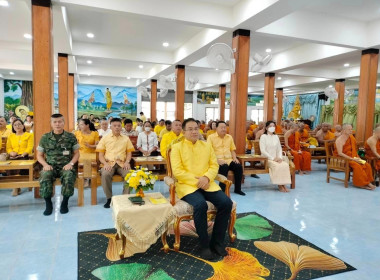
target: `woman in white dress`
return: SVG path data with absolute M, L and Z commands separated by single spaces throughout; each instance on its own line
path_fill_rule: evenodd
M 284 185 L 291 184 L 291 181 L 289 165 L 282 157 L 282 150 L 279 138 L 275 133 L 275 122 L 269 120 L 266 124 L 264 134 L 260 138 L 260 147 L 261 155 L 268 158 L 268 162 L 270 178 L 272 183 L 278 185 L 279 191 L 282 192 L 290 192 Z
M 141 152 L 142 156 L 157 156 L 158 154 L 157 150 L 158 148 L 158 139 L 156 133 L 152 131 L 152 126 L 150 122 L 146 121 L 143 126 L 144 130 L 144 132 L 139 133 L 137 141 L 137 147 L 140 152 Z

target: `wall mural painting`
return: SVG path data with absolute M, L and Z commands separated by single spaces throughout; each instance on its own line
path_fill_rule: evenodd
M 260 104 L 264 99 L 264 96 L 262 95 L 248 95 L 247 104 L 247 106 L 261 106 L 256 104 Z M 226 93 L 226 104 L 229 105 L 230 105 L 230 93 Z
M 93 114 L 97 117 L 102 118 L 116 117 L 120 118 L 125 117 L 135 120 L 137 115 L 137 89 L 133 87 L 107 86 L 97 85 L 90 85 L 78 84 L 77 89 L 77 94 L 78 118 L 84 114 Z
M 215 101 L 215 99 L 219 98 L 219 92 L 212 92 L 198 91 L 197 94 L 197 103 L 200 104 L 210 104 Z
M 24 120 L 29 113 L 29 112 L 33 112 L 33 102 L 32 81 L 10 80 L 4 80 L 4 114 L 7 119 L 14 115 Z

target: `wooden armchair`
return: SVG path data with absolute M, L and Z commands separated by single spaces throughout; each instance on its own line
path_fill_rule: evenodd
M 6 149 L 7 137 L 2 137 L 1 140 L 0 153 L 6 153 Z
M 176 217 L 174 225 L 174 229 L 175 239 L 174 247 L 175 251 L 179 251 L 180 245 L 180 224 L 182 220 L 193 220 L 193 209 L 191 205 L 184 201 L 179 199 L 176 195 L 175 188 L 176 188 L 175 184 L 176 180 L 172 172 L 171 163 L 170 159 L 171 147 L 169 147 L 167 151 L 167 164 L 168 176 L 164 177 L 164 181 L 169 188 L 170 196 L 170 202 L 175 209 L 176 213 Z M 230 242 L 235 242 L 236 236 L 233 231 L 236 218 L 236 208 L 237 204 L 233 200 L 233 205 L 230 218 L 228 229 L 228 234 L 230 238 Z M 228 197 L 230 197 L 230 189 L 232 182 L 222 175 L 218 174 L 215 180 L 223 183 L 226 185 L 225 192 Z M 216 207 L 212 203 L 207 201 L 208 206 L 207 217 L 208 220 L 214 219 L 217 212 Z M 163 235 L 162 240 L 163 244 L 167 244 L 166 241 L 166 236 Z
M 332 179 L 337 180 L 343 182 L 344 182 L 345 188 L 348 188 L 348 183 L 350 179 L 350 172 L 351 170 L 349 166 L 349 160 L 339 156 L 334 156 L 333 153 L 334 149 L 335 141 L 330 141 L 332 142 L 325 142 L 326 153 L 327 175 L 327 183 L 329 183 L 331 178 Z M 345 173 L 345 178 L 343 179 L 337 178 L 330 175 L 330 170 L 341 171 Z

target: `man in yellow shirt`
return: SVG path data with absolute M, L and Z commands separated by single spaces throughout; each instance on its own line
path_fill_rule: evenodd
M 7 125 L 6 126 L 7 129 L 12 130 L 12 125 L 13 121 L 17 119 L 17 117 L 13 116 L 11 116 L 9 120 L 9 124 Z
M 165 128 L 165 121 L 166 120 L 162 119 L 158 122 L 160 123 L 154 127 L 154 132 L 155 132 L 157 136 L 159 136 L 161 131 Z
M 165 159 L 166 157 L 167 148 L 171 145 L 171 144 L 173 141 L 178 139 L 183 136 L 182 131 L 182 125 L 181 121 L 177 120 L 176 120 L 172 122 L 172 127 L 171 131 L 163 135 L 160 145 L 160 150 L 161 154 Z
M 232 207 L 232 202 L 214 181 L 219 168 L 213 148 L 209 143 L 198 140 L 199 136 L 199 128 L 194 119 L 188 119 L 183 122 L 182 127 L 184 132 L 185 140 L 173 145 L 171 155 L 171 164 L 174 176 L 177 180 L 176 185 L 176 192 L 179 198 L 193 206 L 195 227 L 198 235 L 201 247 L 201 258 L 209 260 L 215 258 L 214 252 L 222 256 L 227 256 L 224 244 L 224 240 Z M 207 213 L 208 207 L 206 201 L 209 201 L 214 204 L 217 210 L 212 236 L 210 242 L 207 230 Z
M 172 122 L 170 120 L 166 120 L 165 123 L 165 128 L 162 130 L 161 131 L 159 135 L 159 141 L 161 141 L 164 134 L 165 135 L 167 132 L 168 134 L 171 130 Z
M 2 116 L 0 116 L 0 138 L 7 138 L 12 132 L 11 130 L 6 127 L 7 125 L 6 123 L 6 119 Z M 2 148 L 2 140 L 0 143 L 0 151 Z
M 229 170 L 232 170 L 234 174 L 235 187 L 234 192 L 241 195 L 245 196 L 245 193 L 241 191 L 241 186 L 243 170 L 241 165 L 236 156 L 236 147 L 234 143 L 231 135 L 227 134 L 227 127 L 225 121 L 219 121 L 216 125 L 216 133 L 212 134 L 207 138 L 207 142 L 211 144 L 215 152 L 219 166 L 219 170 L 218 173 L 223 175 L 227 177 Z M 224 192 L 225 185 L 221 183 L 219 184 Z
M 146 118 L 146 117 L 143 112 L 140 112 L 140 119 L 141 119 L 144 124 L 147 119 Z
M 99 161 L 103 164 L 103 168 L 101 170 L 101 180 L 103 189 L 107 199 L 107 201 L 103 208 L 110 208 L 110 205 L 112 197 L 112 178 L 115 173 L 125 177 L 130 169 L 130 161 L 134 148 L 128 136 L 122 135 L 121 132 L 122 127 L 120 118 L 113 118 L 110 123 L 110 127 L 112 132 L 103 137 L 98 144 L 96 150 L 99 154 Z M 125 191 L 129 194 L 129 189 Z

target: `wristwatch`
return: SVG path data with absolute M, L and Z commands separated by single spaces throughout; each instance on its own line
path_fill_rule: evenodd
M 72 166 L 74 166 L 74 163 L 70 162 L 68 163 Z

